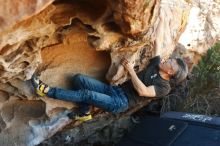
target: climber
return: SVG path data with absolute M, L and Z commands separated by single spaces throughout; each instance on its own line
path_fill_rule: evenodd
M 91 119 L 92 117 L 89 110 L 89 106 L 90 104 L 105 110 L 114 114 L 126 111 L 129 108 L 134 106 L 141 98 L 148 97 L 161 97 L 166 95 L 170 92 L 171 88 L 169 82 L 171 79 L 178 83 L 182 81 L 186 78 L 188 71 L 187 65 L 183 60 L 179 58 L 173 59 L 168 59 L 162 62 L 159 56 L 158 56 L 151 59 L 149 65 L 142 71 L 136 74 L 132 65 L 128 60 L 122 59 L 121 63 L 128 72 L 131 79 L 118 86 L 108 85 L 90 77 L 84 75 L 78 74 L 72 77 L 73 90 L 67 90 L 59 88 L 50 87 L 44 83 L 35 76 L 33 76 L 31 80 L 36 92 L 40 96 L 46 95 L 52 98 L 62 100 L 80 103 L 78 110 L 71 112 L 68 116 L 72 119 L 77 119 L 83 121 Z

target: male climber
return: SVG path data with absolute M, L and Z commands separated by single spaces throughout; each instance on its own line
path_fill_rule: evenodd
M 151 59 L 149 64 L 144 70 L 136 74 L 133 67 L 131 63 L 125 59 L 122 59 L 121 63 L 128 72 L 131 79 L 118 86 L 110 85 L 99 81 L 95 79 L 84 75 L 78 74 L 72 77 L 73 90 L 68 90 L 55 87 L 51 87 L 44 83 L 36 77 L 32 76 L 32 83 L 35 89 L 36 93 L 40 96 L 46 95 L 49 97 L 56 99 L 80 103 L 79 110 L 77 111 L 71 112 L 68 116 L 73 119 L 78 119 L 84 121 L 91 119 L 92 117 L 89 110 L 89 105 L 93 105 L 100 108 L 104 110 L 115 114 L 126 111 L 130 107 L 134 106 L 141 98 L 160 97 L 167 95 L 171 91 L 170 83 L 170 79 L 174 79 L 178 83 L 184 80 L 187 76 L 188 70 L 186 63 L 180 58 L 174 58 L 168 59 L 162 62 L 159 56 L 158 56 Z

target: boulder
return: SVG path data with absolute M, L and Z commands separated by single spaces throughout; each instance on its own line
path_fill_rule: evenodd
M 164 59 L 169 57 L 176 52 L 188 60 L 189 65 L 193 66 L 206 51 L 211 46 L 219 39 L 220 30 L 219 27 L 220 2 L 213 0 L 208 1 L 190 0 L 118 0 L 95 0 L 76 0 L 72 1 L 66 0 L 59 1 L 49 0 L 33 0 L 29 1 L 25 0 L 5 2 L 2 1 L 0 17 L 0 119 L 0 145 L 36 145 L 40 143 L 62 130 L 65 136 L 59 134 L 61 141 L 67 138 L 69 142 L 78 142 L 87 138 L 93 134 L 98 130 L 116 121 L 127 117 L 144 106 L 148 104 L 148 100 L 141 101 L 133 108 L 124 113 L 120 114 L 116 116 L 96 108 L 92 108 L 94 119 L 87 123 L 79 123 L 71 121 L 67 116 L 71 108 L 78 106 L 74 103 L 56 100 L 48 97 L 37 97 L 29 80 L 34 73 L 38 74 L 41 80 L 52 86 L 57 86 L 71 90 L 71 77 L 78 73 L 86 74 L 103 81 L 111 84 L 118 85 L 129 79 L 128 74 L 120 64 L 121 58 L 126 58 L 130 61 L 137 72 L 141 71 L 148 63 L 150 58 L 159 55 Z

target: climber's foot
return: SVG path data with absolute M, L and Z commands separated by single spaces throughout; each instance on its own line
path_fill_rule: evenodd
M 49 86 L 41 81 L 37 76 L 33 75 L 31 79 L 32 84 L 35 89 L 36 94 L 40 96 L 45 96 L 46 94 L 49 90 Z

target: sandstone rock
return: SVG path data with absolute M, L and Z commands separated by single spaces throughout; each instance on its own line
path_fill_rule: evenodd
M 138 0 L 140 1 L 134 0 L 117 0 L 115 1 L 108 1 L 111 3 L 111 7 L 113 10 L 113 16 L 115 20 L 115 21 L 121 28 L 122 32 L 128 35 L 134 36 L 136 35 L 137 36 L 143 34 L 147 32 L 149 28 L 149 26 L 152 22 L 152 18 L 151 18 L 155 9 L 156 3 L 159 3 L 159 1 L 155 0 Z
M 192 65 L 197 64 L 201 57 L 201 55 L 204 55 L 209 48 L 218 40 L 220 39 L 220 24 L 219 26 L 220 19 L 219 14 L 220 16 L 220 2 L 218 1 L 212 0 L 204 1 L 194 0 L 192 1 L 191 2 L 191 7 L 189 16 L 188 23 L 178 42 L 182 45 L 187 49 L 187 54 L 186 52 L 184 56 L 189 58 Z
M 183 49 L 190 50 L 188 54 L 183 56 L 191 59 L 196 56 L 199 61 L 199 55 L 204 53 L 219 37 L 219 29 L 218 18 L 220 9 L 218 1 L 211 0 L 206 2 L 194 0 L 190 1 L 178 0 L 147 0 L 117 0 L 113 1 L 109 0 L 78 0 L 70 1 L 66 0 L 53 2 L 52 0 L 43 1 L 37 0 L 27 1 L 23 0 L 18 2 L 2 2 L 0 18 L 0 110 L 0 145 L 36 145 L 55 134 L 59 130 L 71 122 L 66 115 L 75 104 L 68 102 L 60 101 L 48 98 L 49 97 L 37 98 L 33 93 L 33 89 L 30 84 L 29 80 L 34 72 L 38 73 L 41 79 L 51 86 L 57 86 L 71 90 L 71 84 L 70 80 L 73 75 L 77 73 L 83 73 L 105 81 L 104 76 L 107 71 L 106 78 L 113 84 L 120 84 L 129 78 L 125 70 L 120 64 L 120 60 L 124 57 L 131 61 L 136 71 L 139 72 L 147 65 L 150 58 L 156 55 L 160 55 L 164 58 L 168 58 L 173 52 L 177 43 L 181 45 Z M 128 116 L 148 103 L 148 101 L 143 101 L 134 108 L 123 114 L 116 116 L 111 115 L 98 110 L 93 110 L 94 120 L 91 125 L 88 123 L 81 124 L 73 123 L 65 133 L 67 135 L 71 133 L 70 140 L 76 138 L 75 143 L 88 137 L 98 129 L 101 129 L 115 120 L 123 117 Z M 191 23 L 197 19 L 197 23 Z M 87 133 L 86 129 L 92 130 Z M 61 139 L 66 137 L 61 135 Z M 195 36 L 192 32 L 196 31 Z M 83 131 L 86 135 L 82 135 Z
M 143 6 L 146 11 L 146 17 L 144 13 L 139 13 L 140 9 L 139 3 L 132 2 L 133 6 L 128 1 L 119 1 L 122 3 L 118 3 L 119 7 L 123 7 L 126 11 L 126 7 L 128 7 L 130 13 L 132 11 L 131 15 L 138 13 L 143 25 L 147 24 L 147 29 L 143 35 L 135 38 L 127 38 L 121 42 L 118 49 L 113 49 L 111 55 L 112 63 L 107 74 L 107 79 L 112 81 L 114 83 L 119 84 L 125 81 L 127 77 L 125 72 L 124 72 L 123 68 L 120 64 L 120 60 L 124 57 L 133 63 L 134 67 L 137 68 L 137 72 L 141 70 L 145 67 L 148 62 L 149 58 L 159 54 L 163 58 L 168 58 L 172 53 L 178 40 L 186 25 L 190 7 L 188 3 L 184 1 L 175 0 L 171 1 L 161 0 L 163 1 L 143 1 L 143 3 L 148 3 Z M 126 23 L 126 25 L 131 25 L 128 27 L 132 28 L 132 24 L 129 20 L 130 23 Z M 137 9 L 132 9 L 132 6 L 137 7 Z M 130 34 L 132 34 L 132 30 L 130 30 Z M 125 14 L 127 17 L 127 10 Z M 150 10 L 151 13 L 147 13 Z M 122 21 L 124 19 L 119 19 Z
M 0 32 L 11 27 L 17 23 L 21 22 L 21 21 L 30 17 L 38 13 L 49 5 L 53 0 L 46 0 L 42 1 L 38 0 L 27 0 L 11 1 L 7 1 L 1 0 L 0 3 L 1 3 L 0 10 Z

